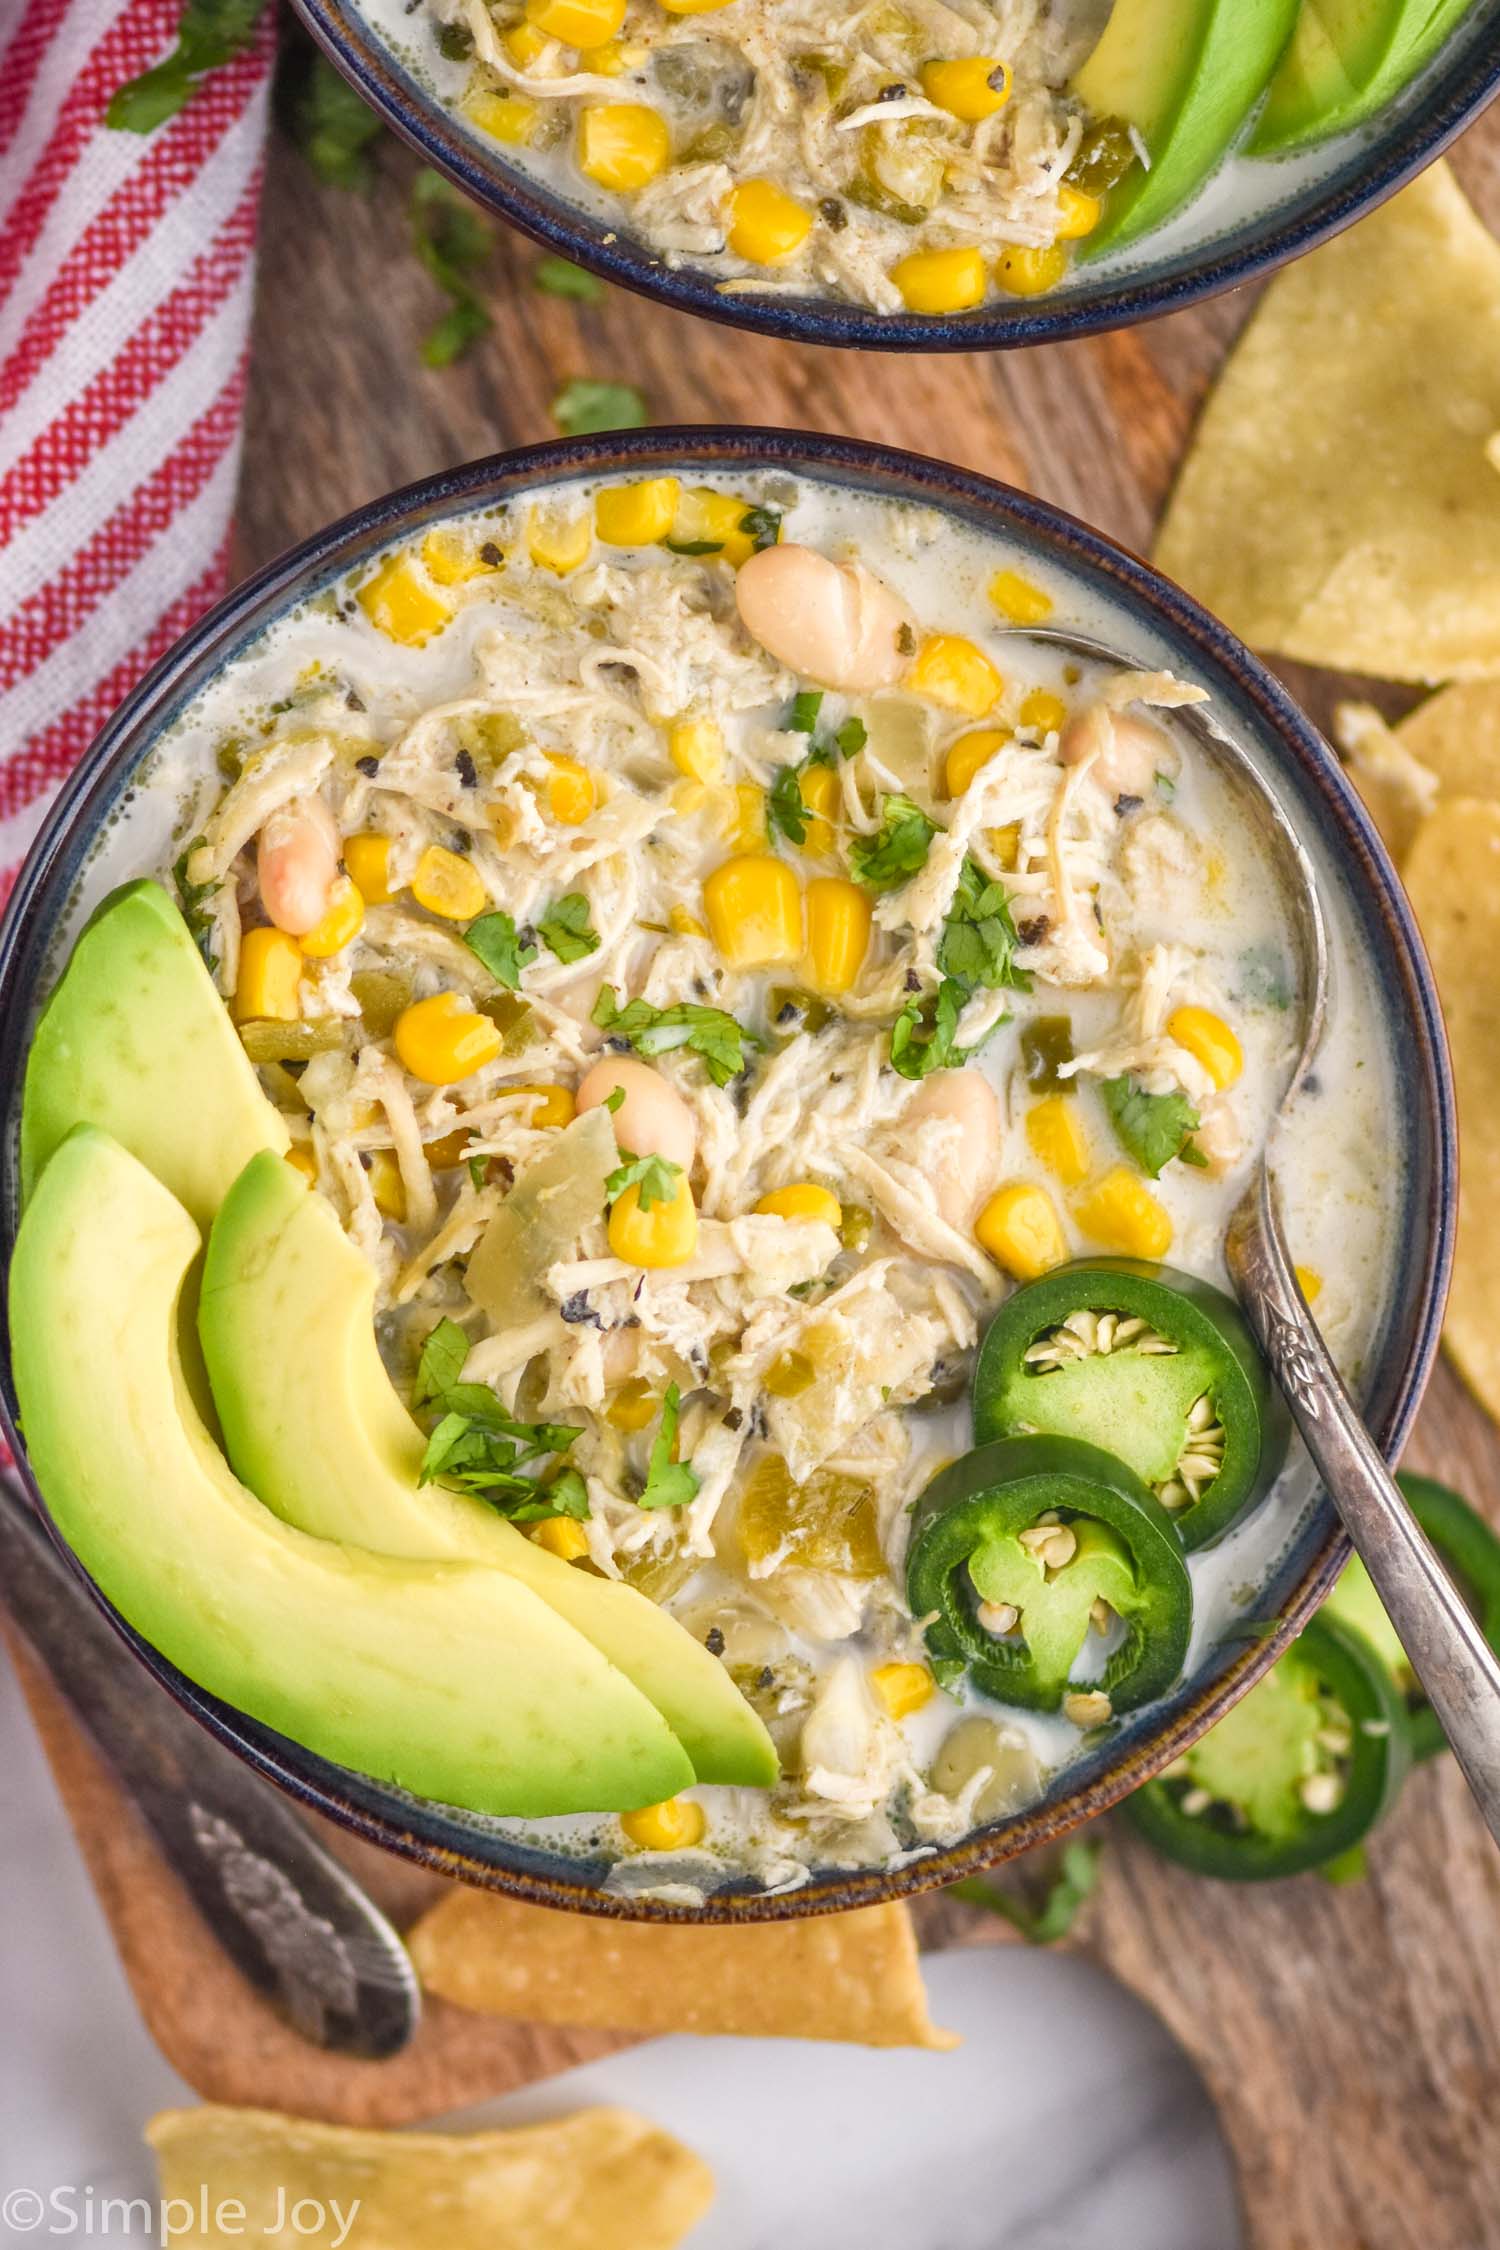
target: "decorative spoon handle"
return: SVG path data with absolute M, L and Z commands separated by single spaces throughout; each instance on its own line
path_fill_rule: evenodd
M 1224 1254 L 1237 1294 L 1288 1402 L 1304 1442 L 1457 1758 L 1491 1834 L 1500 1843 L 1500 1664 L 1404 1501 L 1357 1411 L 1302 1300 L 1282 1235 L 1265 1164 L 1230 1221 Z
M 421 2001 L 409 1957 L 394 1929 L 345 1870 L 315 1842 L 303 1823 L 201 1727 L 149 1683 L 55 1549 L 40 1519 L 7 1477 L 0 1475 L 0 1598 L 152 1832 L 163 1856 L 238 1969 L 314 2044 L 373 2059 L 393 2055 L 411 2039 Z

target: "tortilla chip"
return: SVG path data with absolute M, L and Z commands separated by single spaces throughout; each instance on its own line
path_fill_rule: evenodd
M 1441 163 L 1364 221 L 1284 271 L 1269 287 L 1207 404 L 1158 538 L 1155 561 L 1251 645 L 1310 663 L 1418 684 L 1500 675 L 1500 473 L 1487 449 L 1500 430 L 1500 250 Z
M 1333 732 L 1350 774 L 1394 859 L 1400 864 L 1422 822 L 1439 801 L 1455 794 L 1500 801 L 1500 682 L 1476 681 L 1456 684 L 1428 697 L 1393 729 L 1372 706 L 1350 702 L 1336 706 Z
M 1421 828 L 1408 855 L 1404 878 L 1431 960 L 1446 1018 L 1456 1084 L 1461 1150 L 1457 1259 L 1443 1336 L 1460 1373 L 1492 1416 L 1500 1422 L 1500 1262 L 1494 1251 L 1500 1220 L 1500 981 L 1493 966 L 1500 955 L 1500 802 L 1457 796 L 1444 800 Z
M 730 1927 L 611 1922 L 517 1903 L 476 1890 L 454 1889 L 407 1936 L 423 1986 L 463 2008 L 532 2022 L 656 2033 L 788 2037 L 844 2041 L 879 2047 L 949 2048 L 958 2041 L 931 2023 L 910 1918 L 899 1902 L 768 1925 Z
M 594 2108 L 534 2127 L 457 2136 L 354 2130 L 248 2109 L 207 2106 L 158 2114 L 145 2129 L 160 2171 L 163 2234 L 179 2250 L 246 2240 L 283 2250 L 523 2250 L 671 2250 L 699 2221 L 714 2199 L 713 2175 L 700 2159 L 664 2131 L 622 2109 Z
M 1411 752 L 1399 729 L 1393 729 L 1377 709 L 1365 703 L 1342 703 L 1334 711 L 1334 737 L 1344 757 L 1345 766 L 1394 861 L 1399 865 L 1422 823 L 1435 806 L 1440 792 L 1437 777 Z

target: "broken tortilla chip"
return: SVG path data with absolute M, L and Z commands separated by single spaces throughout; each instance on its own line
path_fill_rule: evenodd
M 1500 675 L 1500 475 L 1490 443 L 1500 431 L 1500 249 L 1441 162 L 1361 223 L 1284 271 L 1269 287 L 1208 402 L 1159 533 L 1154 560 L 1248 643 L 1304 662 L 1418 684 Z
M 1493 1248 L 1500 1221 L 1500 982 L 1493 967 L 1500 950 L 1500 802 L 1457 796 L 1445 799 L 1422 825 L 1407 856 L 1404 878 L 1429 954 L 1445 1014 L 1456 1086 L 1460 1142 L 1460 1183 L 1457 1257 L 1444 1328 L 1444 1341 L 1459 1371 L 1491 1416 L 1500 1422 L 1500 1265 Z
M 672 2136 L 626 2110 L 596 2107 L 534 2127 L 458 2135 L 351 2130 L 257 2110 L 207 2106 L 158 2114 L 145 2129 L 160 2171 L 162 2236 L 180 2250 L 249 2239 L 276 2250 L 513 2250 L 672 2250 L 697 2223 L 713 2201 L 714 2179 L 706 2164 Z
M 1334 715 L 1334 734 L 1349 771 L 1395 861 L 1400 865 L 1422 822 L 1439 801 L 1457 794 L 1500 801 L 1500 681 L 1459 682 L 1428 697 L 1393 728 L 1371 706 L 1354 703 L 1339 704 Z
M 958 2043 L 931 2023 L 910 1917 L 897 1902 L 774 1924 L 729 1926 L 611 1922 L 518 1903 L 474 1890 L 453 1889 L 407 1934 L 410 1949 L 424 1987 L 465 2009 L 533 2022 L 662 2033 L 788 2037 L 844 2041 L 879 2047 L 948 2048 Z

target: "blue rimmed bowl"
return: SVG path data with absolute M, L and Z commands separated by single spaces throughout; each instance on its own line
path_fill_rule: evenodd
M 901 351 L 988 351 L 1087 336 L 1174 311 L 1267 274 L 1358 219 L 1433 161 L 1500 91 L 1500 0 L 1480 0 L 1420 77 L 1370 123 L 1305 156 L 1243 164 L 1232 183 L 1213 183 L 1195 203 L 1122 256 L 1077 265 L 1063 285 L 1042 299 L 1014 299 L 950 317 L 891 316 L 839 299 L 720 294 L 711 273 L 698 267 L 673 268 L 631 232 L 625 215 L 602 216 L 545 181 L 467 123 L 434 90 L 417 62 L 385 37 L 355 0 L 293 0 L 300 16 L 331 61 L 404 140 L 473 198 L 547 247 L 612 281 L 682 311 L 801 343 Z
M 1165 664 L 1209 690 L 1220 722 L 1251 752 L 1314 850 L 1366 976 L 1372 1047 L 1383 1047 L 1398 1097 L 1390 1122 L 1391 1220 L 1399 1246 L 1387 1301 L 1359 1382 L 1368 1422 L 1388 1456 L 1402 1448 L 1436 1352 L 1453 1245 L 1457 1176 L 1453 1099 L 1437 997 L 1404 896 L 1372 828 L 1327 747 L 1272 677 L 1220 626 L 1150 567 L 1058 510 L 1010 488 L 927 459 L 866 444 L 789 432 L 687 428 L 622 434 L 527 449 L 430 478 L 368 505 L 259 571 L 193 629 L 151 673 L 97 740 L 58 800 L 19 877 L 0 935 L 0 1251 L 8 1265 L 18 1218 L 17 1121 L 30 1026 L 55 970 L 60 941 L 89 859 L 157 742 L 192 699 L 284 613 L 386 548 L 449 516 L 536 495 L 567 479 L 614 474 L 779 472 L 937 511 L 1030 553 L 1046 583 L 1107 624 L 1120 653 L 1149 669 Z M 1327 1502 L 1318 1495 L 1293 1515 L 1259 1586 L 1254 1629 L 1213 1649 L 1169 1699 L 1132 1718 L 1062 1772 L 1046 1798 L 952 1846 L 884 1868 L 815 1870 L 803 1889 L 774 1896 L 739 1878 L 697 1908 L 626 1896 L 607 1886 L 610 1860 L 564 1856 L 519 1828 L 421 1801 L 326 1762 L 199 1691 L 95 1597 L 149 1674 L 239 1756 L 294 1797 L 376 1843 L 442 1871 L 546 1905 L 667 1920 L 765 1919 L 836 1910 L 945 1883 L 1051 1840 L 1108 1807 L 1180 1753 L 1273 1663 L 1327 1592 L 1349 1551 Z M 25 1474 L 8 1352 L 0 1349 L 0 1420 Z

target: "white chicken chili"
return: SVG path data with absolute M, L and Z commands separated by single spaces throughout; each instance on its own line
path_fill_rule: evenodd
M 639 1587 L 720 1659 L 772 1734 L 783 1775 L 771 1791 L 709 1787 L 615 1821 L 548 1824 L 550 1839 L 609 1854 L 623 1883 L 685 1897 L 747 1871 L 773 1886 L 934 1848 L 1035 1799 L 1111 1711 L 1132 1582 L 1110 1536 L 1092 1548 L 1051 1510 L 1019 1537 L 1050 1592 L 1088 1565 L 1087 1642 L 1062 1648 L 1053 1693 L 996 1694 L 943 1657 L 907 1593 L 913 1504 L 975 1436 L 968 1396 L 977 1343 L 1016 1288 L 1105 1254 L 1220 1280 L 1222 1227 L 1279 1101 L 1297 1025 L 1284 905 L 1228 788 L 1178 715 L 1203 692 L 1165 670 L 1087 666 L 1015 629 L 1043 621 L 1109 634 L 1048 568 L 947 516 L 780 474 L 552 484 L 534 502 L 442 523 L 303 605 L 226 670 L 158 746 L 89 883 L 154 866 L 176 891 L 302 1170 L 376 1273 L 380 1345 L 393 1380 L 430 1429 L 430 1474 L 466 1482 L 572 1567 Z M 1285 1129 L 1288 1232 L 1331 1345 L 1352 1371 L 1378 1332 L 1390 1279 L 1382 1146 L 1391 1085 L 1356 951 L 1334 911 L 1335 1018 L 1317 1082 Z M 1265 1582 L 1308 1496 L 1299 1468 L 1188 1561 L 1196 1663 Z M 1136 1463 L 1156 1515 L 1184 1541 L 1239 1442 L 1231 1415 L 1189 1382 L 1166 1455 Z M 1020 1371 L 1068 1393 L 1086 1367 L 1190 1350 L 1156 1321 L 1079 1312 L 1049 1328 Z M 975 1576 L 978 1624 L 1004 1654 L 1022 1639 L 1014 1557 Z M 537 1442 L 534 1456 L 489 1479 L 476 1385 Z

